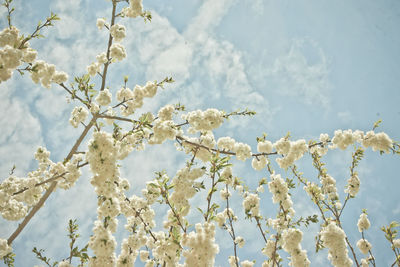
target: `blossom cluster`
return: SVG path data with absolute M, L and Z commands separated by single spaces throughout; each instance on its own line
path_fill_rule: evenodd
M 47 63 L 46 62 L 42 60 L 37 60 L 39 61 L 34 62 L 32 69 L 33 69 L 31 73 L 31 79 L 36 83 L 41 83 L 43 87 L 48 88 L 50 88 L 52 83 L 55 83 L 60 84 L 65 82 L 68 80 L 68 76 L 65 72 L 57 71 L 56 70 L 55 65 Z
M 123 105 L 121 105 L 121 112 L 123 116 L 127 116 L 133 114 L 135 110 L 142 107 L 144 98 L 150 98 L 154 97 L 157 91 L 157 84 L 153 82 L 147 82 L 145 86 L 136 85 L 132 91 L 130 88 L 124 87 L 117 91 L 116 97 L 118 101 L 123 102 Z
M 182 119 L 187 120 L 188 122 L 195 131 L 209 131 L 219 127 L 222 123 L 223 122 L 224 114 L 223 112 L 216 109 L 211 108 L 204 111 L 198 110 L 190 112 L 186 114 L 182 115 Z
M 19 35 L 19 31 L 16 27 L 13 26 L 3 29 L 0 33 L 0 83 L 7 80 L 11 77 L 13 72 L 22 62 L 31 63 L 36 59 L 37 53 L 36 51 L 29 47 L 28 48 L 29 44 L 26 42 L 22 45 L 23 37 Z
M 302 239 L 302 232 L 298 229 L 293 228 L 289 228 L 289 229 L 284 230 L 282 234 L 283 242 L 283 246 L 282 244 L 283 249 L 291 255 L 290 259 L 291 261 L 290 265 L 296 267 L 306 267 L 310 265 L 310 261 L 308 260 L 306 250 L 303 250 L 300 243 Z
M 52 162 L 49 158 L 50 154 L 44 147 L 38 147 L 35 157 L 39 164 L 38 169 L 29 173 L 26 177 L 21 178 L 14 175 L 11 175 L 0 184 L 0 212 L 4 219 L 16 221 L 24 217 L 30 208 L 34 206 L 39 200 L 43 191 L 47 189 L 48 185 L 44 183 L 40 184 L 49 179 L 59 179 L 58 187 L 65 189 L 70 188 L 74 184 L 81 174 L 78 164 L 81 160 L 80 155 L 74 155 L 72 159 L 64 164 L 60 162 L 56 163 Z
M 328 258 L 331 262 L 333 266 L 340 266 L 349 267 L 353 265 L 353 261 L 349 258 L 348 253 L 347 245 L 345 240 L 346 236 L 344 231 L 333 222 L 331 222 L 321 230 L 320 234 L 323 245 L 329 249 Z
M 176 175 L 172 180 L 171 186 L 172 185 L 174 186 L 174 190 L 170 196 L 169 200 L 176 210 L 179 210 L 179 217 L 185 216 L 189 213 L 190 209 L 189 199 L 190 199 L 196 194 L 195 181 L 197 179 L 204 175 L 205 171 L 204 169 L 200 168 L 189 169 L 188 167 L 183 167 L 185 168 L 179 170 Z M 169 221 L 163 225 L 167 228 L 173 225 L 177 226 L 177 222 L 174 222 L 173 218 L 173 214 L 170 210 L 168 214 Z
M 249 193 L 245 192 L 247 193 L 244 193 L 244 199 L 242 204 L 244 209 L 245 213 L 253 217 L 257 217 L 260 215 L 259 212 L 259 207 L 260 209 L 259 203 L 260 199 L 258 195 L 257 194 Z
M 282 138 L 275 143 L 274 142 L 274 147 L 278 153 L 279 154 L 283 155 L 285 156 L 281 158 L 277 158 L 276 161 L 282 169 L 286 169 L 290 166 L 297 160 L 301 158 L 308 149 L 308 147 L 304 139 L 302 139 L 295 141 L 290 141 L 285 138 Z
M 217 147 L 222 150 L 231 151 L 235 153 L 238 160 L 244 161 L 252 156 L 251 149 L 251 147 L 245 143 L 237 142 L 232 138 L 230 137 L 222 137 L 218 139 L 217 143 Z M 264 162 L 264 158 L 263 157 L 259 157 L 261 161 L 261 166 Z M 263 167 L 266 165 L 262 166 Z
M 357 130 L 353 132 L 352 130 L 346 130 L 344 131 L 340 130 L 336 130 L 332 139 L 333 144 L 332 148 L 338 147 L 343 150 L 347 148 L 348 146 L 353 144 L 356 142 L 362 144 L 365 148 L 372 147 L 373 151 L 381 151 L 389 153 L 391 148 L 392 148 L 393 142 L 385 132 L 376 133 L 373 131 L 369 131 L 364 134 L 364 132 Z
M 132 0 L 128 2 L 130 2 L 130 6 L 123 9 L 122 12 L 125 16 L 129 17 L 134 18 L 141 15 L 143 12 L 142 0 Z
M 90 239 L 89 246 L 94 252 L 97 257 L 90 258 L 89 266 L 113 266 L 117 260 L 115 253 L 116 242 L 112 233 L 116 232 L 117 225 L 117 221 L 116 217 L 120 214 L 122 209 L 121 205 L 124 200 L 121 193 L 125 190 L 129 189 L 129 182 L 120 178 L 118 168 L 116 164 L 118 157 L 118 148 L 110 134 L 103 132 L 94 132 L 93 139 L 89 140 L 88 151 L 86 154 L 86 158 L 94 175 L 91 180 L 91 184 L 93 185 L 98 196 L 98 219 L 95 223 L 93 230 L 93 234 Z
M 273 203 L 279 203 L 285 212 L 286 212 L 293 216 L 294 214 L 293 203 L 289 194 L 289 192 L 287 184 L 283 179 L 280 174 L 272 174 L 271 176 L 271 180 L 268 184 L 269 191 L 273 194 Z
M 182 255 L 186 258 L 184 266 L 199 267 L 209 267 L 214 266 L 215 256 L 219 252 L 219 248 L 217 244 L 215 244 L 215 224 L 205 222 L 203 225 L 199 223 L 195 225 L 196 232 L 191 232 L 188 234 L 184 234 L 182 241 L 183 246 L 189 247 L 189 250 L 184 250 Z
M 355 197 L 359 190 L 360 186 L 360 180 L 357 174 L 354 174 L 348 179 L 347 183 L 348 181 L 345 191 L 345 193 L 348 193 L 351 197 Z
M 124 39 L 126 35 L 125 30 L 126 32 L 125 26 L 117 24 L 113 24 L 115 25 L 111 26 L 110 31 L 111 36 L 114 38 L 114 41 L 119 42 L 120 42 Z
M 70 119 L 69 121 L 71 125 L 75 128 L 77 128 L 80 123 L 85 121 L 88 115 L 88 111 L 85 107 L 81 106 L 80 107 L 76 107 L 72 110 Z

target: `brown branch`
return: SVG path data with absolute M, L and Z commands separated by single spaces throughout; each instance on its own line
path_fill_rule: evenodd
M 179 140 L 183 142 L 187 143 L 194 146 L 206 149 L 206 150 L 221 154 L 232 155 L 236 155 L 236 153 L 231 151 L 214 149 L 215 148 L 210 148 L 204 145 L 186 140 L 184 137 L 180 136 L 176 136 L 176 140 L 178 141 Z M 277 152 L 273 152 L 269 153 L 254 153 L 250 156 L 256 157 L 261 156 L 273 155 L 277 155 Z
M 36 184 L 32 187 L 28 188 L 29 187 L 26 187 L 16 192 L 15 192 L 12 194 L 13 196 L 24 192 L 29 189 L 31 189 L 35 187 L 37 187 L 44 184 L 51 182 L 59 178 L 64 176 L 64 175 L 68 173 L 69 172 L 65 172 L 59 175 L 54 174 L 52 177 L 46 180 Z
M 57 185 L 57 181 L 53 181 L 52 183 L 45 193 L 39 201 L 32 209 L 22 222 L 14 232 L 8 239 L 7 242 L 10 246 L 15 239 L 21 232 L 27 224 L 36 213 L 41 207 L 53 191 Z
M 139 123 L 141 122 L 132 119 L 116 116 L 109 115 L 103 114 L 99 114 L 97 117 L 99 118 L 112 119 L 116 120 L 125 121 L 133 123 Z

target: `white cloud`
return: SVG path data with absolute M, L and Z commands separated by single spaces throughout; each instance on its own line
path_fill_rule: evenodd
M 37 100 L 35 102 L 35 107 L 38 113 L 45 117 L 48 120 L 52 120 L 57 121 L 62 115 L 66 110 L 68 106 L 66 99 L 66 93 L 63 92 L 57 84 L 52 87 L 58 87 L 51 90 L 40 90 Z
M 27 104 L 16 98 L 11 99 L 11 95 L 15 88 L 12 83 L 8 83 L 7 86 L 0 85 L 0 113 L 3 114 L 0 118 L 0 125 L 1 129 L 0 136 L 0 149 L 1 161 L 2 163 L 0 168 L 1 180 L 5 179 L 14 164 L 17 166 L 17 174 L 21 175 L 26 172 L 33 157 L 34 152 L 42 142 L 40 122 L 31 113 Z
M 350 112 L 348 111 L 341 111 L 343 112 L 338 112 L 337 115 L 340 120 L 344 123 L 348 123 L 351 122 L 352 118 L 352 116 Z
M 234 4 L 235 0 L 219 0 L 221 1 L 206 0 L 200 8 L 198 13 L 195 18 L 194 17 L 186 31 L 189 38 L 197 41 L 198 42 L 204 42 L 204 39 L 208 37 L 207 33 L 213 30 L 213 28 L 217 26 L 228 11 L 230 7 Z
M 328 79 L 328 62 L 322 49 L 317 44 L 317 43 L 309 39 L 302 39 L 293 41 L 288 53 L 277 58 L 275 61 L 273 66 L 267 73 L 275 84 L 277 89 L 278 87 L 283 94 L 294 97 L 301 97 L 306 104 L 318 104 L 324 106 L 328 106 L 329 104 L 328 94 L 330 86 Z
M 253 12 L 257 15 L 263 15 L 264 13 L 264 4 L 265 0 L 246 0 L 246 4 L 250 6 Z

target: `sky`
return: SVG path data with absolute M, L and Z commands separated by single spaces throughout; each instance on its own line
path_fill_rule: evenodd
M 229 111 L 248 108 L 258 113 L 253 117 L 235 117 L 214 132 L 216 137 L 230 136 L 238 141 L 248 143 L 256 150 L 256 137 L 266 132 L 270 141 L 276 141 L 290 131 L 292 139 L 317 139 L 320 133 L 328 133 L 331 137 L 336 129 L 370 130 L 377 119 L 384 120 L 377 131 L 384 131 L 395 140 L 400 140 L 400 90 L 398 80 L 400 76 L 400 2 L 395 0 L 377 1 L 370 0 L 340 1 L 201 0 L 145 0 L 142 6 L 153 14 L 152 23 L 144 23 L 142 19 L 125 19 L 119 22 L 127 27 L 127 38 L 123 41 L 128 57 L 123 62 L 111 65 L 108 84 L 115 93 L 123 83 L 123 76 L 129 75 L 128 87 L 171 76 L 176 80 L 144 105 L 140 112 L 150 111 L 155 112 L 164 105 L 182 103 L 190 110 L 213 108 Z M 0 85 L 0 181 L 5 179 L 13 165 L 17 166 L 15 173 L 22 177 L 37 167 L 33 155 L 39 145 L 47 147 L 54 162 L 63 160 L 81 131 L 67 124 L 74 104 L 67 102 L 65 91 L 55 85 L 49 90 L 33 83 L 27 74 L 22 77 L 15 72 L 10 80 Z M 43 20 L 53 11 L 62 19 L 43 32 L 45 38 L 31 41 L 29 45 L 38 50 L 38 57 L 66 72 L 72 77 L 84 74 L 88 65 L 95 60 L 95 56 L 106 49 L 107 33 L 96 28 L 96 19 L 103 17 L 109 19 L 111 12 L 111 2 L 100 0 L 42 0 L 20 1 L 14 0 L 15 12 L 12 19 L 14 25 L 23 33 L 31 33 L 39 20 Z M 96 214 L 96 196 L 89 182 L 90 174 L 86 168 L 75 187 L 67 191 L 57 189 L 13 244 L 17 266 L 32 266 L 39 263 L 31 251 L 33 247 L 45 249 L 46 255 L 57 261 L 68 256 L 68 242 L 66 228 L 69 219 L 77 219 L 82 237 L 79 244 L 83 246 L 90 236 Z M 362 209 L 367 208 L 372 227 L 366 233 L 366 238 L 373 244 L 373 252 L 379 266 L 386 266 L 394 262 L 394 255 L 379 228 L 395 220 L 400 221 L 400 202 L 396 190 L 400 185 L 397 168 L 400 162 L 398 157 L 390 154 L 380 155 L 369 150 L 358 168 L 362 186 L 357 198 L 350 201 L 344 211 L 343 218 L 347 235 L 354 245 L 360 237 L 356 224 Z M 147 146 L 145 152 L 135 152 L 122 163 L 122 175 L 130 180 L 132 187 L 129 194 L 138 194 L 146 182 L 154 178 L 154 172 L 165 169 L 172 178 L 188 157 L 176 151 L 173 141 L 169 141 L 160 146 Z M 238 251 L 240 260 L 255 260 L 258 267 L 265 258 L 260 253 L 263 243 L 254 222 L 239 220 L 235 228 L 246 240 L 246 246 Z M 348 178 L 352 149 L 344 151 L 332 151 L 324 158 L 329 173 L 336 178 L 341 200 L 344 196 L 344 187 Z M 313 225 L 308 228 L 301 228 L 305 233 L 302 245 L 307 250 L 312 266 L 327 266 L 327 250 L 314 254 L 314 237 L 319 225 Z M 254 191 L 260 178 L 268 176 L 266 171 L 258 172 L 252 170 L 249 161 L 245 163 L 234 161 L 234 174 L 243 178 Z M 293 194 L 296 216 L 305 216 L 318 213 L 300 186 Z M 216 236 L 221 249 L 216 258 L 216 266 L 228 266 L 227 257 L 234 252 L 228 234 L 219 229 Z M 278 207 L 271 203 L 271 195 L 266 187 L 261 202 L 265 216 L 274 216 Z M 316 171 L 311 166 L 310 155 L 305 155 L 298 165 L 310 180 L 317 181 Z M 0 238 L 7 238 L 17 228 L 18 222 L 9 222 L 0 218 Z M 122 231 L 124 223 L 121 219 L 116 238 L 120 242 L 127 232 Z M 5 9 L 1 8 L 1 29 L 7 26 Z M 165 208 L 159 207 L 160 216 L 156 218 L 159 226 L 165 216 Z M 240 212 L 242 203 L 237 199 L 231 204 Z M 194 221 L 200 216 L 194 211 L 188 217 Z M 200 194 L 194 201 L 201 204 L 205 196 Z M 282 177 L 291 177 L 291 173 L 280 170 Z M 282 251 L 281 256 L 286 259 L 287 254 Z

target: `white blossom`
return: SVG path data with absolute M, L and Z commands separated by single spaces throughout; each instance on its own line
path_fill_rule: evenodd
M 113 58 L 119 61 L 122 61 L 126 56 L 126 52 L 124 46 L 123 46 L 119 43 L 114 43 L 110 48 L 110 54 L 111 58 Z
M 125 26 L 117 24 L 113 24 L 115 25 L 111 26 L 110 31 L 111 36 L 113 37 L 116 42 L 120 42 L 124 39 L 126 35 L 125 30 Z

